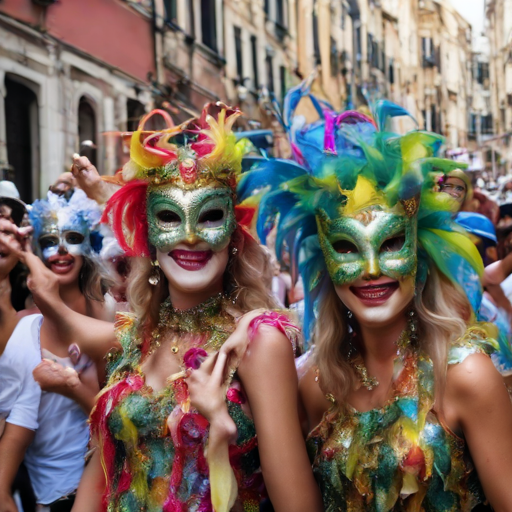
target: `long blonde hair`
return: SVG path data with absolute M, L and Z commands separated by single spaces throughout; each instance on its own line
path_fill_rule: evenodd
M 231 244 L 238 249 L 234 254 L 230 250 L 230 259 L 224 275 L 224 292 L 235 301 L 235 307 L 243 313 L 259 308 L 272 309 L 278 307 L 271 293 L 272 268 L 268 256 L 263 249 L 254 239 L 244 236 L 240 227 L 233 234 Z M 168 281 L 160 269 L 160 282 L 155 286 L 149 285 L 148 280 L 153 270 L 150 258 L 134 258 L 128 281 L 127 296 L 133 312 L 139 320 L 140 327 L 152 329 L 158 324 L 158 317 L 161 303 L 168 295 Z
M 446 379 L 448 352 L 450 343 L 464 335 L 470 316 L 471 307 L 464 293 L 453 285 L 435 266 L 431 265 L 423 291 L 415 296 L 413 303 L 418 316 L 418 330 L 420 347 L 432 358 L 435 378 L 436 402 L 440 407 Z M 356 381 L 356 377 L 348 361 L 349 339 L 348 325 L 346 319 L 347 309 L 340 300 L 331 284 L 321 299 L 314 337 L 315 345 L 315 361 L 320 373 L 320 383 L 324 392 L 333 394 L 342 408 L 346 404 L 347 398 Z

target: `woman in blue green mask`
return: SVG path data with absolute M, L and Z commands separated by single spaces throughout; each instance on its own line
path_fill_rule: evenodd
M 488 500 L 496 510 L 510 510 L 512 495 L 508 482 L 512 475 L 512 409 L 504 383 L 487 354 L 497 347 L 486 326 L 475 321 L 475 310 L 480 305 L 482 264 L 477 251 L 463 230 L 451 221 L 452 197 L 434 192 L 434 177 L 460 165 L 435 157 L 443 138 L 435 134 L 414 131 L 402 136 L 383 131 L 389 117 L 408 114 L 401 108 L 386 102 L 379 103 L 371 120 L 354 111 L 336 115 L 326 108 L 318 108 L 324 122 L 291 130 L 291 141 L 296 161 L 260 161 L 242 179 L 238 189 L 242 199 L 260 193 L 258 229 L 262 241 L 277 222 L 277 252 L 289 245 L 294 276 L 302 275 L 305 291 L 305 334 L 313 345 L 299 385 L 310 456 L 327 511 L 469 511 Z M 300 124 L 291 122 L 299 88 L 288 95 L 284 117 L 290 127 Z

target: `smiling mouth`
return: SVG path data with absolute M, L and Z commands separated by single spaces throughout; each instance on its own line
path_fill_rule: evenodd
M 213 255 L 213 251 L 210 250 L 206 251 L 199 251 L 177 250 L 177 249 L 170 252 L 169 254 L 180 267 L 186 270 L 191 271 L 196 271 L 200 270 L 204 268 Z
M 50 268 L 53 273 L 61 275 L 66 274 L 71 271 L 74 265 L 74 258 L 70 256 L 60 256 L 49 260 Z
M 399 286 L 398 282 L 392 282 L 384 284 L 357 287 L 353 286 L 350 289 L 355 296 L 358 297 L 361 302 L 366 305 L 372 307 L 378 306 L 384 304 L 393 294 L 397 290 Z

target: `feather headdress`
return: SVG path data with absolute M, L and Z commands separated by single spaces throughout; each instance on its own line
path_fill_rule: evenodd
M 452 220 L 453 201 L 448 195 L 434 192 L 434 176 L 460 167 L 460 163 L 436 157 L 444 138 L 436 134 L 414 130 L 402 136 L 382 130 L 390 117 L 408 114 L 402 108 L 386 101 L 382 101 L 375 105 L 373 115 L 376 122 L 356 112 L 348 112 L 338 115 L 326 110 L 321 121 L 311 126 L 303 125 L 301 131 L 290 135 L 297 161 L 252 159 L 252 170 L 244 174 L 239 184 L 238 193 L 241 200 L 260 198 L 257 225 L 258 236 L 264 242 L 273 225 L 277 225 L 276 248 L 277 257 L 281 259 L 286 246 L 290 248 L 291 272 L 295 281 L 301 273 L 304 282 L 305 300 L 304 330 L 306 338 L 310 336 L 319 296 L 330 280 L 319 242 L 316 218 L 322 209 L 332 218 L 377 205 L 386 209 L 395 207 L 399 202 L 405 215 L 418 217 L 418 279 L 425 279 L 429 264 L 434 264 L 453 282 L 464 289 L 474 309 L 478 309 L 481 298 L 480 278 L 483 268 L 479 253 L 463 229 Z M 318 141 L 323 140 L 314 151 L 309 141 L 309 129 L 315 132 Z M 291 105 L 290 93 L 296 99 L 296 90 L 291 90 L 284 105 Z M 294 120 L 287 116 L 289 135 Z M 329 116 L 337 122 L 327 123 Z
M 201 116 L 176 127 L 168 113 L 161 110 L 155 110 L 146 115 L 141 121 L 137 130 L 131 135 L 130 152 L 130 161 L 124 166 L 122 175 L 125 185 L 108 200 L 102 221 L 109 223 L 121 247 L 128 256 L 150 256 L 148 242 L 148 227 L 146 213 L 146 201 L 149 188 L 170 184 L 186 190 L 208 187 L 228 187 L 235 191 L 238 177 L 242 170 L 242 159 L 247 150 L 248 140 L 238 140 L 232 130 L 233 124 L 241 114 L 241 111 L 218 102 L 209 104 L 204 109 Z M 149 131 L 145 128 L 148 121 L 155 115 L 162 116 L 167 126 L 163 131 Z

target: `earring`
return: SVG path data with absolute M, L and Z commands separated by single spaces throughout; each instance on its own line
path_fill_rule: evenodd
M 151 274 L 148 279 L 149 284 L 153 286 L 155 286 L 159 283 L 160 279 L 159 263 L 158 260 L 156 260 L 151 262 L 152 268 Z
M 238 251 L 237 247 L 232 247 L 231 252 L 234 256 Z
M 418 322 L 416 310 L 412 309 L 408 312 L 408 333 L 410 341 L 414 343 L 418 340 Z
M 348 319 L 352 319 L 353 317 L 353 313 L 351 312 L 352 311 L 347 309 L 347 311 L 346 315 Z

